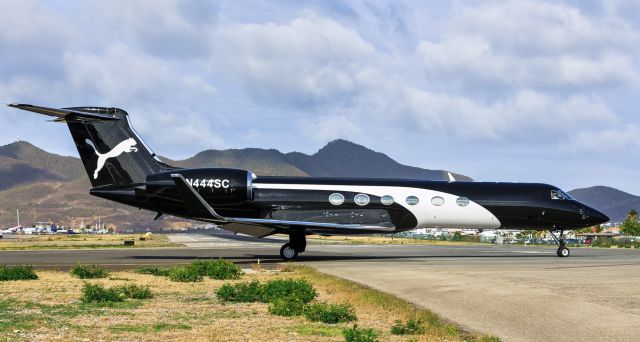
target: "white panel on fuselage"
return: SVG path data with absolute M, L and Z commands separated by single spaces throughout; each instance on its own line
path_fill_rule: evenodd
M 307 190 L 314 190 L 362 193 L 381 197 L 387 195 L 393 196 L 395 202 L 410 211 L 416 218 L 418 223 L 416 228 L 429 228 L 433 227 L 446 228 L 464 228 L 495 229 L 501 226 L 500 221 L 484 207 L 470 200 L 468 206 L 459 206 L 456 202 L 459 196 L 438 191 L 408 187 L 365 186 L 353 185 L 287 184 L 253 183 L 253 187 L 259 189 Z M 440 206 L 434 206 L 431 201 L 436 195 L 444 198 L 444 204 Z M 408 205 L 405 199 L 410 196 L 417 196 L 420 202 L 415 205 Z

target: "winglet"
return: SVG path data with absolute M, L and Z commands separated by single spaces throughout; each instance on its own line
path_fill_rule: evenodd
M 229 222 L 229 220 L 215 212 L 215 211 L 185 179 L 183 175 L 179 174 L 170 174 L 177 188 L 179 193 L 183 199 L 190 215 L 197 217 L 207 218 L 222 222 Z
M 449 172 L 448 173 L 449 182 L 455 182 L 456 180 L 452 174 L 453 173 Z

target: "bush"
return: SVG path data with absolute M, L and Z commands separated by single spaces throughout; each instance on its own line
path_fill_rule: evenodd
M 194 271 L 203 276 L 207 276 L 213 279 L 225 280 L 226 279 L 236 279 L 240 278 L 243 273 L 241 269 L 236 265 L 231 262 L 219 259 L 221 260 L 197 260 L 192 262 L 188 267 L 194 269 Z
M 223 301 L 232 302 L 256 302 L 262 300 L 263 286 L 259 282 L 255 280 L 251 282 L 246 282 L 238 283 L 233 285 L 229 284 L 225 284 L 218 289 L 216 294 L 219 299 Z
M 91 266 L 77 264 L 71 269 L 70 274 L 73 276 L 82 279 L 88 279 L 105 278 L 109 276 L 110 272 L 105 269 L 97 267 L 97 265 Z
M 82 294 L 81 302 L 86 303 L 91 303 L 116 302 L 120 302 L 124 301 L 125 295 L 119 289 L 115 288 L 106 288 L 100 284 L 96 284 L 84 283 L 82 290 L 83 296 Z
M 169 270 L 168 275 L 169 279 L 173 281 L 180 282 L 199 282 L 203 280 L 203 276 L 199 273 L 197 269 L 186 266 L 187 267 L 174 267 Z
M 318 321 L 329 324 L 335 324 L 345 322 L 349 322 L 357 320 L 355 312 L 352 306 L 348 304 L 339 304 L 317 303 L 309 305 L 305 313 L 305 317 L 311 321 Z
M 32 266 L 26 266 L 28 265 L 20 266 L 12 266 L 0 265 L 0 281 L 21 280 L 31 280 L 38 279 L 37 274 L 33 271 Z
M 425 329 L 422 320 L 418 319 L 408 319 L 404 324 L 401 320 L 396 320 L 394 325 L 391 328 L 391 333 L 395 335 L 419 335 L 425 333 Z
M 136 270 L 137 273 L 144 274 L 148 274 L 156 276 L 169 276 L 170 268 L 161 268 L 156 266 L 152 266 L 150 267 L 142 267 Z
M 288 298 L 278 298 L 273 301 L 269 306 L 269 313 L 274 315 L 291 317 L 292 316 L 298 316 L 302 315 L 305 311 L 305 303 L 300 299 L 296 297 L 292 297 Z
M 115 288 L 127 297 L 133 299 L 146 299 L 153 298 L 153 294 L 148 286 L 143 286 L 135 284 L 129 284 L 127 285 L 123 285 Z
M 307 280 L 284 279 L 279 279 L 266 282 L 263 287 L 262 296 L 262 301 L 271 303 L 280 298 L 289 298 L 294 297 L 299 299 L 304 303 L 308 303 L 317 297 L 317 293 L 311 284 Z
M 593 241 L 591 245 L 595 247 L 610 247 L 615 244 L 613 238 L 607 237 L 599 237 Z
M 343 330 L 343 334 L 346 342 L 374 342 L 378 341 L 378 335 L 373 329 L 367 328 L 363 329 L 358 327 L 355 325 L 351 328 Z

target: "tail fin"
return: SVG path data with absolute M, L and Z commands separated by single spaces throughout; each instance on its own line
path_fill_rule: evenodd
M 93 187 L 108 185 L 126 185 L 144 182 L 147 175 L 169 170 L 173 168 L 158 160 L 156 156 L 147 146 L 130 125 L 128 114 L 123 110 L 115 108 L 93 107 L 79 107 L 58 109 L 20 104 L 12 104 L 8 106 L 47 115 L 57 117 L 53 122 L 66 122 L 68 126 Z

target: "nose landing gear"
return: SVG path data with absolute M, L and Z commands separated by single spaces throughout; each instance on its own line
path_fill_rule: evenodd
M 281 258 L 285 261 L 296 260 L 300 252 L 304 252 L 306 248 L 306 236 L 304 232 L 293 232 L 289 234 L 289 242 L 285 244 L 281 247 L 280 254 Z
M 563 231 L 561 228 L 559 238 L 554 235 L 553 231 L 550 230 L 549 232 L 552 236 L 559 246 L 557 250 L 557 256 L 560 257 L 566 257 L 570 256 L 570 251 L 568 247 L 566 245 L 564 238 L 564 229 Z

